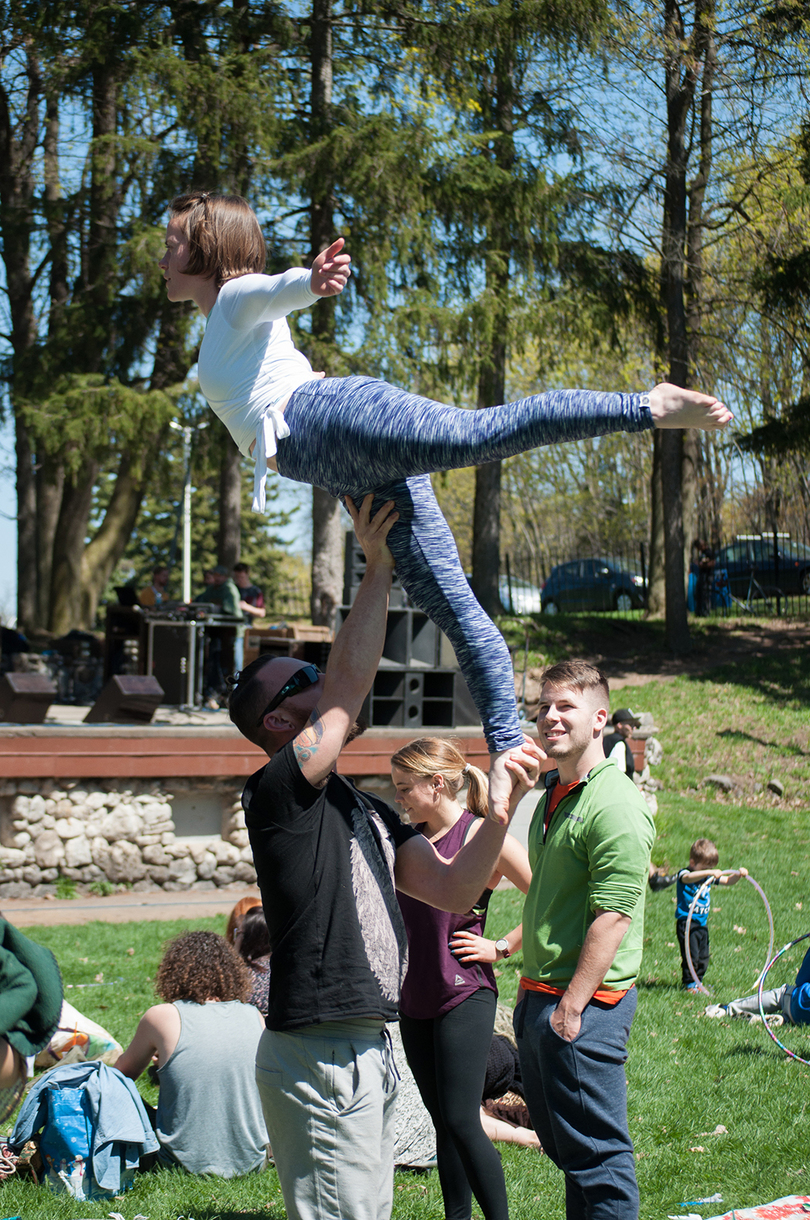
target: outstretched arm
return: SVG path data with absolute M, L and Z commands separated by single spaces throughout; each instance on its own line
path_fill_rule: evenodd
M 711 878 L 717 882 L 719 882 L 723 875 L 722 871 L 718 868 L 709 869 L 693 870 L 685 872 L 681 875 L 681 880 L 686 884 L 696 884 Z
M 748 870 L 744 866 L 737 869 L 724 870 L 718 880 L 719 885 L 736 885 L 744 876 L 748 876 Z
M 341 253 L 345 244 L 344 238 L 339 238 L 313 260 L 310 283 L 311 291 L 316 295 L 326 297 L 339 295 L 343 290 L 351 273 L 350 267 L 351 259 L 349 255 Z
M 293 741 L 293 748 L 303 776 L 315 787 L 322 786 L 332 771 L 376 674 L 384 643 L 388 603 L 394 565 L 386 540 L 390 527 L 399 518 L 390 500 L 372 517 L 373 495 L 368 495 L 358 509 L 348 497 L 346 503 L 354 524 L 356 534 L 366 557 L 366 568 L 353 605 L 332 646 L 326 670 L 323 691 L 306 727 Z

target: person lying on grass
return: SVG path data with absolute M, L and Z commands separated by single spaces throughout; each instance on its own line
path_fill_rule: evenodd
M 762 1012 L 767 1015 L 781 1014 L 786 1022 L 797 1025 L 810 1025 L 810 949 L 805 955 L 793 984 L 786 984 L 775 989 L 763 990 L 761 1001 Z M 725 1005 L 713 1004 L 706 1007 L 706 1015 L 710 1017 L 746 1017 L 750 1019 L 760 1014 L 760 998 L 757 992 L 752 995 L 734 1000 Z

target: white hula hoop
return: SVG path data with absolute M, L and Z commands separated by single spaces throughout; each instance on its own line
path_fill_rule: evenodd
M 707 995 L 711 994 L 698 977 L 695 971 L 691 955 L 689 940 L 693 915 L 697 905 L 704 891 L 714 884 L 715 879 L 710 877 L 703 882 L 697 891 L 691 903 L 687 917 L 684 939 L 684 948 L 686 960 L 691 976 L 696 985 L 697 989 Z M 757 977 L 754 985 L 759 988 L 762 980 L 771 963 L 771 956 L 773 951 L 774 935 L 774 927 L 771 909 L 767 898 L 762 888 L 749 874 L 744 878 L 751 883 L 762 899 L 768 919 L 769 929 L 769 941 L 764 965 Z

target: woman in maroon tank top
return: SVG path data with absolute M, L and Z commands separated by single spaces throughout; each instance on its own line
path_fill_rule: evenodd
M 400 1002 L 401 1033 L 408 1061 L 436 1129 L 438 1170 L 443 1194 L 446 1220 L 470 1220 L 473 1193 L 486 1220 L 508 1220 L 507 1198 L 500 1158 L 481 1126 L 480 1108 L 498 993 L 492 966 L 522 946 L 522 929 L 520 924 L 496 943 L 484 936 L 487 906 L 493 888 L 504 875 L 525 893 L 531 878 L 528 856 L 516 839 L 507 835 L 494 873 L 482 897 L 472 910 L 462 916 L 440 911 L 406 895 L 398 894 L 409 941 L 409 964 Z M 401 749 L 391 760 L 397 803 L 443 857 L 452 859 L 478 827 L 487 810 L 487 775 L 467 762 L 452 742 L 424 737 Z M 456 798 L 466 785 L 468 789 L 466 810 Z

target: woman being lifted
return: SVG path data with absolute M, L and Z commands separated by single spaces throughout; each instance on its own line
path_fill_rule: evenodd
M 640 431 L 657 427 L 717 429 L 729 423 L 732 413 L 717 399 L 666 384 L 640 394 L 558 390 L 475 412 L 441 404 L 368 377 L 323 378 L 293 345 L 286 316 L 343 290 L 350 274 L 350 259 L 340 238 L 315 258 L 311 269 L 294 268 L 275 276 L 263 275 L 267 249 L 256 215 L 242 197 L 195 192 L 173 200 L 161 265 L 170 301 L 193 301 L 208 320 L 197 364 L 201 389 L 210 406 L 227 427 L 242 454 L 255 458 L 254 510 L 264 511 L 264 488 L 268 465 L 286 477 L 321 487 L 334 496 L 360 503 L 366 494 L 375 493 L 378 505 L 393 499 L 399 516 L 387 539 L 395 560 L 397 576 L 410 598 L 450 639 L 480 716 L 491 755 L 489 788 L 495 814 L 505 819 L 511 785 L 503 760 L 523 739 L 515 702 L 511 659 L 503 637 L 474 598 L 460 563 L 453 538 L 433 495 L 429 473 L 496 461 L 539 446 L 621 431 Z

